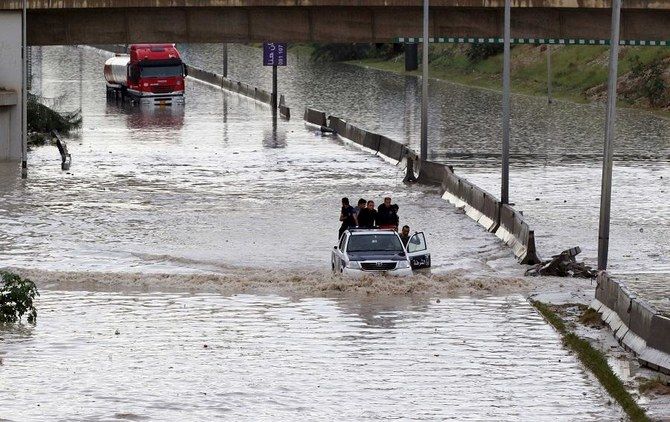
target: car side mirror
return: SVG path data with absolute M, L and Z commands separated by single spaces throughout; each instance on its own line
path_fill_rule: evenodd
M 336 250 L 339 248 L 336 246 L 334 246 L 333 249 Z

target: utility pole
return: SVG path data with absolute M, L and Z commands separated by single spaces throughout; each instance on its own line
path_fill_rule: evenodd
M 510 40 L 511 34 L 511 7 L 510 0 L 505 0 L 504 13 L 504 46 L 503 69 L 503 107 L 502 126 L 503 132 L 502 155 L 501 204 L 509 204 L 509 155 L 510 133 L 510 84 L 511 62 Z
M 598 270 L 607 270 L 608 257 L 610 222 L 612 177 L 613 163 L 613 140 L 615 133 L 618 58 L 620 31 L 620 18 L 621 0 L 612 0 L 612 12 L 610 46 L 610 51 L 606 121 L 602 177 L 598 249 Z
M 553 102 L 552 97 L 552 81 L 551 58 L 551 45 L 547 45 L 547 94 L 548 104 L 551 104 Z
M 424 0 L 423 7 L 423 47 L 422 68 L 422 93 L 421 116 L 421 128 L 420 151 L 420 158 L 421 162 L 427 161 L 428 137 L 428 75 L 429 35 L 429 0 Z
M 26 37 L 27 9 L 27 0 L 22 0 L 22 76 L 21 105 L 22 109 L 21 113 L 22 123 L 21 137 L 22 147 L 22 153 L 21 176 L 23 179 L 27 178 L 27 96 L 27 41 Z
M 223 47 L 223 77 L 226 78 L 228 77 L 228 44 L 224 42 Z
M 271 102 L 271 106 L 273 109 L 273 113 L 276 113 L 277 107 L 278 93 L 277 95 L 278 90 L 277 87 L 278 83 L 277 81 L 278 77 L 277 73 L 277 65 L 273 65 L 272 68 L 272 87 Z

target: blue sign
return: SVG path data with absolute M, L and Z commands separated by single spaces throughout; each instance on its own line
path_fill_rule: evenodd
M 287 43 L 263 43 L 263 66 L 287 66 Z

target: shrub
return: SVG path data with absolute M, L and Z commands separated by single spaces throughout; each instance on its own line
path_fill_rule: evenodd
M 502 53 L 504 49 L 504 44 L 471 44 L 466 52 L 466 55 L 469 61 L 473 64 L 484 60 L 492 56 Z
M 82 122 L 81 114 L 79 112 L 65 113 L 60 113 L 42 104 L 35 95 L 30 94 L 28 98 L 27 107 L 27 117 L 28 129 L 30 132 L 49 133 L 53 130 L 57 130 L 62 134 L 67 134 L 73 129 L 80 127 Z
M 325 44 L 314 44 L 311 59 L 314 61 L 323 61 L 334 62 L 356 60 L 371 58 L 389 58 L 401 51 L 400 45 L 388 44 L 376 44 L 354 43 L 347 44 L 337 43 L 329 43 Z
M 6 322 L 13 323 L 20 321 L 23 315 L 27 313 L 27 321 L 34 324 L 36 321 L 37 313 L 33 303 L 34 298 L 39 295 L 36 285 L 28 279 L 24 279 L 17 275 L 9 272 L 2 271 L 0 274 L 2 281 L 0 288 L 0 323 Z

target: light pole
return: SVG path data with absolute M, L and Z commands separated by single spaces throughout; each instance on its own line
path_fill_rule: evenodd
M 547 90 L 548 104 L 551 104 L 553 102 L 552 97 L 552 81 L 551 58 L 551 45 L 547 45 Z
M 27 176 L 27 74 L 27 43 L 26 34 L 27 12 L 27 0 L 22 0 L 22 68 L 22 72 L 21 109 L 22 128 L 21 132 L 22 152 L 21 177 L 25 179 Z
M 621 0 L 612 0 L 612 12 L 609 67 L 607 105 L 605 136 L 603 160 L 599 230 L 598 251 L 598 270 L 607 270 L 609 240 L 612 178 L 613 162 L 613 140 L 615 133 L 618 58 L 620 29 L 620 18 Z
M 503 69 L 503 106 L 502 127 L 503 131 L 502 154 L 501 200 L 502 204 L 509 204 L 509 155 L 510 133 L 510 84 L 511 62 L 510 40 L 511 34 L 511 7 L 510 0 L 505 0 L 504 13 L 504 46 Z
M 421 115 L 421 128 L 420 151 L 420 158 L 421 162 L 427 161 L 428 135 L 428 73 L 429 35 L 429 0 L 424 0 L 423 7 L 423 37 L 422 78 L 422 92 Z

